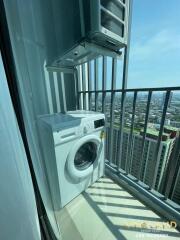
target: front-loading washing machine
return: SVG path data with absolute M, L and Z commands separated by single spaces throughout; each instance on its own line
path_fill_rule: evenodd
M 105 119 L 104 114 L 90 111 L 72 111 L 65 114 L 60 113 L 48 115 L 40 116 L 38 120 L 39 130 L 43 155 L 44 160 L 51 193 L 55 210 L 62 208 L 64 206 L 83 191 L 94 182 L 104 175 L 104 131 Z

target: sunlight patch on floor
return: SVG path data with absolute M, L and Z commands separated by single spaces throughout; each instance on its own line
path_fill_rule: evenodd
M 176 240 L 180 239 L 180 233 L 168 225 L 165 220 L 160 217 L 145 205 L 136 199 L 129 193 L 110 179 L 106 177 L 96 182 L 83 193 L 73 200 L 59 212 L 56 212 L 56 216 L 62 233 L 62 240 L 114 240 L 118 240 L 152 239 L 159 239 Z

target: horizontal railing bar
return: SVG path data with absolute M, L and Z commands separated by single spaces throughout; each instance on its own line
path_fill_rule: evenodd
M 127 89 L 121 90 L 123 89 L 118 89 L 110 90 L 112 89 L 104 90 L 99 90 L 85 91 L 85 93 L 92 92 L 92 93 L 95 92 L 100 92 L 98 93 L 105 92 L 113 92 L 111 91 L 118 92 L 123 92 L 121 91 L 128 92 L 132 92 L 136 91 L 138 92 L 142 92 L 155 91 L 153 92 L 162 91 L 180 91 L 180 87 L 159 87 L 157 88 L 141 88 Z M 80 91 L 80 93 L 83 93 L 83 91 Z
M 100 93 L 107 92 L 105 93 L 110 92 L 119 92 L 117 90 L 113 90 L 109 89 L 110 90 L 99 90 L 85 91 L 81 91 L 78 93 Z M 120 93 L 122 90 L 119 90 Z

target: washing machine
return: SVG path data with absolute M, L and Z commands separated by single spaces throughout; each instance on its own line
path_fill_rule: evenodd
M 40 136 L 40 144 L 42 149 L 49 186 L 55 211 L 63 207 L 82 192 L 89 186 L 104 175 L 104 131 L 105 119 L 104 114 L 88 111 L 72 111 L 65 114 L 60 113 L 49 115 L 40 116 L 38 119 L 39 132 Z

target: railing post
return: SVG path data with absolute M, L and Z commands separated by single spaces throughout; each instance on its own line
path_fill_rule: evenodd
M 97 111 L 98 107 L 98 91 L 97 93 L 98 87 L 98 67 L 99 63 L 98 65 L 98 59 L 95 59 L 94 62 L 94 81 L 95 95 L 95 111 Z
M 80 99 L 81 93 L 79 93 L 79 86 L 78 79 L 79 81 L 78 76 L 78 71 L 76 67 L 75 69 L 74 76 L 75 82 L 75 86 L 76 100 L 76 109 L 80 109 Z
M 160 146 L 162 138 L 162 136 L 164 128 L 165 119 L 168 106 L 170 95 L 171 91 L 167 91 L 166 94 L 165 101 L 164 105 L 163 110 L 161 121 L 159 133 L 157 143 L 156 150 L 154 154 L 154 158 L 156 161 L 154 162 L 156 162 L 154 170 L 154 175 L 153 180 L 151 186 L 152 189 L 156 188 L 155 187 L 157 177 L 159 166 L 160 159 L 159 154 L 160 154 L 159 149 L 160 151 Z
M 125 168 L 127 173 L 130 173 L 131 172 L 132 158 L 133 145 L 132 144 L 133 135 L 134 125 L 135 113 L 136 105 L 137 95 L 137 91 L 135 91 L 134 94 L 133 103 L 132 116 L 131 123 L 131 127 L 129 139 L 129 150 L 127 158 L 128 161 L 126 163 L 126 168 Z
M 104 56 L 103 59 L 103 68 L 102 66 L 103 71 L 103 75 L 102 88 L 102 111 L 104 114 L 105 110 L 105 104 L 106 94 L 105 89 L 106 91 L 107 77 L 107 57 Z
M 110 155 L 109 153 L 110 158 L 110 162 L 112 162 L 113 152 L 113 145 L 114 141 L 113 136 L 114 136 L 113 132 L 114 128 L 114 109 L 115 95 L 115 91 L 114 91 L 116 87 L 116 83 L 117 67 L 117 58 L 113 58 L 112 67 L 112 74 L 111 91 L 111 101 L 110 118 L 110 137 L 109 135 L 110 139 Z
M 164 181 L 165 184 L 162 187 L 162 192 L 165 196 L 167 198 L 171 198 L 172 194 L 173 194 L 176 187 L 177 180 L 178 174 L 178 170 L 180 167 L 180 135 L 176 136 L 176 141 L 174 145 L 170 156 L 168 165 L 166 171 L 166 173 Z
M 122 149 L 123 139 L 123 135 L 124 119 L 125 105 L 126 93 L 123 89 L 121 97 L 121 105 L 120 120 L 120 127 L 119 129 L 120 133 L 120 137 L 118 146 L 120 147 L 118 147 L 119 151 L 118 153 L 119 159 L 117 164 L 118 168 L 118 170 L 121 166 L 122 160 Z
M 139 180 L 142 180 L 141 176 L 142 172 L 143 157 L 144 155 L 145 142 L 147 129 L 149 116 L 150 104 L 151 103 L 152 91 L 149 91 L 148 96 L 147 105 L 145 119 L 144 129 L 143 133 L 142 142 L 142 150 L 140 158 L 140 167 L 138 177 Z
M 92 108 L 92 93 L 90 92 L 92 89 L 92 84 L 91 80 L 92 76 L 91 62 L 88 62 L 87 68 L 88 68 L 87 72 L 88 70 L 88 89 L 89 93 L 88 94 L 89 106 L 89 110 L 93 109 Z

